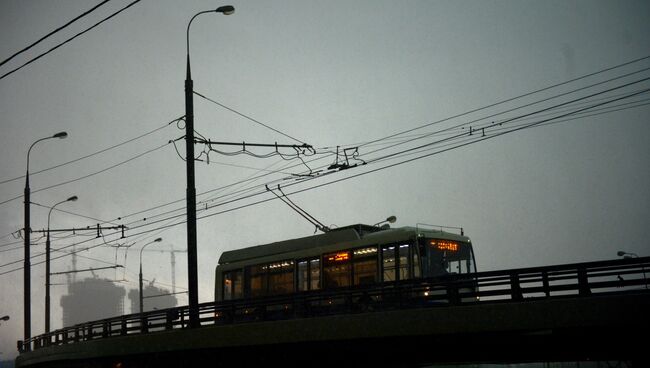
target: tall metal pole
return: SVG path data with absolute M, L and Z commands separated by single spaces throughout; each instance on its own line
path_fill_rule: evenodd
M 30 205 L 31 201 L 30 197 L 29 176 L 29 156 L 32 148 L 39 142 L 47 139 L 56 138 L 62 139 L 67 137 L 67 132 L 59 132 L 50 137 L 42 138 L 34 142 L 30 147 L 27 154 L 26 177 L 26 182 L 24 192 L 24 264 L 24 330 L 23 351 L 31 351 L 31 343 L 29 343 L 31 336 L 31 274 L 30 251 L 30 234 L 31 230 L 30 221 Z
M 30 299 L 31 289 L 31 280 L 30 273 L 31 269 L 30 256 L 30 233 L 31 229 L 30 224 L 30 198 L 29 175 L 29 151 L 28 153 L 27 163 L 26 182 L 24 192 L 24 275 L 24 342 L 26 343 L 23 348 L 27 351 L 31 350 L 31 344 L 27 343 L 31 336 L 31 303 Z
M 147 245 L 157 242 L 161 242 L 163 238 L 157 238 L 151 242 L 148 243 L 143 246 L 140 251 L 139 264 L 140 262 L 139 271 L 139 313 L 142 314 L 143 312 L 143 285 L 142 264 L 142 255 L 144 250 Z
M 195 174 L 194 149 L 193 92 L 193 82 L 191 76 L 189 51 L 188 47 L 186 76 L 185 85 L 185 102 L 186 110 L 185 114 L 186 128 L 186 170 L 187 182 L 186 197 L 187 219 L 188 284 L 189 302 L 189 311 L 190 327 L 196 327 L 200 326 L 198 307 L 198 280 L 197 257 L 196 203 Z M 188 35 L 189 33 L 189 23 L 188 25 Z
M 45 333 L 50 333 L 50 230 L 48 225 L 47 233 L 46 246 L 46 267 L 45 282 L 46 286 L 45 301 Z
M 139 313 L 142 314 L 143 312 L 143 284 L 142 265 L 140 261 L 139 280 Z
M 52 206 L 49 211 L 48 216 L 47 227 L 46 250 L 46 260 L 45 289 L 45 334 L 50 332 L 50 268 L 50 252 L 51 248 L 50 235 L 50 222 L 51 214 L 55 207 L 63 203 L 70 201 L 75 201 L 79 198 L 76 196 L 72 196 L 67 199 L 63 201 L 57 203 Z
M 194 120 L 193 97 L 193 82 L 191 77 L 189 32 L 192 21 L 199 15 L 207 13 L 220 13 L 227 15 L 234 13 L 234 7 L 229 5 L 227 6 L 222 6 L 214 10 L 202 11 L 194 15 L 188 23 L 186 34 L 187 46 L 187 56 L 185 88 L 185 108 L 186 133 L 185 137 L 186 149 L 186 171 L 187 181 L 186 198 L 187 218 L 188 290 L 190 327 L 199 327 L 200 325 L 198 302 L 198 282 L 197 249 L 196 208 L 195 172 L 194 153 Z

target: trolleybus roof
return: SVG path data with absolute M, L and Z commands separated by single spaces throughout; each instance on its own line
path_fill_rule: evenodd
M 406 227 L 384 229 L 368 225 L 359 224 L 333 229 L 326 233 L 276 242 L 223 252 L 218 263 L 222 265 L 257 258 L 326 246 L 363 239 L 367 240 L 376 239 L 378 243 L 385 243 L 389 241 L 405 240 L 419 236 L 430 237 L 442 237 L 446 239 L 466 242 L 470 241 L 468 237 L 440 230 Z

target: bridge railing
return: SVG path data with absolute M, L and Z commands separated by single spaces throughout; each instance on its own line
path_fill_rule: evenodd
M 362 313 L 409 308 L 443 307 L 470 304 L 537 300 L 543 298 L 585 297 L 600 294 L 639 292 L 649 292 L 646 272 L 650 270 L 650 257 L 482 272 L 471 274 L 452 274 L 434 278 L 406 280 L 395 282 L 330 290 L 313 291 L 266 297 L 199 304 L 200 321 L 202 326 L 313 317 L 340 314 Z M 19 352 L 46 347 L 121 336 L 152 333 L 169 330 L 189 328 L 189 311 L 187 306 L 121 316 L 83 323 L 53 331 L 18 343 Z

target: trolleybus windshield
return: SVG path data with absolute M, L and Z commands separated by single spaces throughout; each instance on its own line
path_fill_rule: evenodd
M 427 239 L 428 264 L 431 276 L 450 274 L 469 273 L 476 272 L 471 244 L 452 240 L 442 239 Z

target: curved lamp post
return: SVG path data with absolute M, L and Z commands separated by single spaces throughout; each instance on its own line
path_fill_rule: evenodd
M 143 312 L 143 285 L 142 264 L 142 255 L 143 251 L 147 245 L 157 242 L 161 242 L 163 238 L 156 238 L 156 239 L 146 244 L 141 248 L 140 253 L 139 279 L 139 311 L 141 315 Z
M 396 216 L 392 215 L 391 215 L 383 221 L 377 223 L 372 226 L 379 227 L 377 226 L 385 222 L 391 223 L 391 224 L 396 222 Z
M 198 284 L 196 218 L 196 199 L 194 159 L 194 132 L 193 109 L 193 82 L 191 77 L 190 56 L 190 47 L 189 36 L 191 23 L 198 15 L 209 13 L 221 13 L 225 15 L 233 14 L 235 10 L 233 6 L 228 5 L 212 10 L 202 11 L 194 15 L 188 23 L 186 34 L 187 46 L 187 58 L 185 88 L 185 100 L 186 110 L 185 114 L 186 128 L 185 140 L 186 152 L 186 172 L 187 182 L 186 197 L 187 219 L 188 285 L 189 311 L 190 327 L 200 327 L 198 304 Z
M 29 157 L 32 149 L 37 143 L 48 139 L 57 138 L 62 139 L 67 137 L 67 132 L 59 132 L 52 136 L 39 139 L 30 146 L 27 157 L 26 182 L 24 192 L 24 249 L 25 253 L 24 260 L 24 340 L 25 342 L 31 338 L 31 303 L 30 299 L 31 289 L 31 279 L 30 270 L 31 266 L 30 261 L 30 233 L 31 229 L 30 224 L 30 198 L 29 175 Z M 25 351 L 29 351 L 31 344 L 28 343 L 25 347 Z
M 48 214 L 46 246 L 46 262 L 45 285 L 46 289 L 45 298 L 45 333 L 50 333 L 50 248 L 50 222 L 51 214 L 54 209 L 57 205 L 71 201 L 75 201 L 79 198 L 76 196 L 72 196 L 65 200 L 57 203 L 52 206 Z
M 626 258 L 638 258 L 638 256 L 636 253 L 632 253 L 623 251 L 618 251 L 617 254 L 618 256 Z

